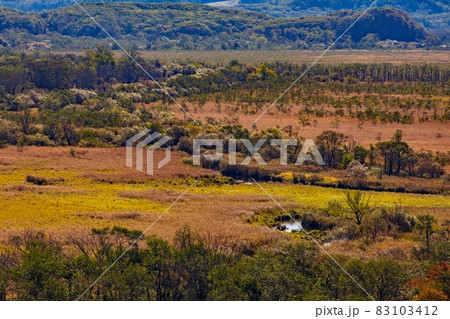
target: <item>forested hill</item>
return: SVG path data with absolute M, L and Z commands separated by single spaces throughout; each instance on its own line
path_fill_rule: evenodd
M 74 0 L 0 0 L 0 6 L 8 7 L 13 9 L 17 9 L 25 11 L 29 11 L 40 12 L 40 11 L 56 9 L 64 7 L 71 6 L 75 4 Z M 118 3 L 116 2 L 125 3 L 163 3 L 167 2 L 178 3 L 189 3 L 204 4 L 213 2 L 216 0 L 104 0 L 101 2 L 112 3 Z M 78 2 L 95 2 L 99 2 L 99 0 L 78 0 Z M 247 3 L 251 3 L 251 1 L 247 1 Z
M 126 46 L 144 49 L 168 49 L 172 48 L 193 49 L 252 49 L 275 48 L 304 49 L 315 47 L 320 48 L 330 44 L 338 36 L 355 20 L 359 13 L 351 11 L 339 11 L 326 16 L 291 18 L 274 18 L 261 13 L 255 13 L 233 9 L 221 9 L 195 4 L 148 4 L 114 3 L 110 4 L 98 3 L 85 3 L 85 9 L 116 38 Z M 29 13 L 0 7 L 0 45 L 19 48 L 28 48 L 32 46 L 41 48 L 64 49 L 73 48 L 84 49 L 97 45 L 102 41 L 106 42 L 106 34 L 76 6 L 72 6 L 38 13 Z M 405 12 L 393 9 L 382 8 L 370 10 L 342 39 L 337 47 L 346 48 L 350 47 L 367 48 L 382 46 L 409 46 L 413 47 L 437 44 L 436 40 L 420 25 L 412 20 Z
M 235 7 L 252 11 L 259 11 L 274 16 L 295 17 L 307 15 L 315 15 L 327 13 L 338 10 L 348 9 L 358 11 L 367 8 L 373 0 L 240 0 Z M 375 7 L 384 7 L 388 6 L 405 11 L 412 15 L 415 20 L 427 27 L 439 29 L 450 27 L 450 5 L 448 0 L 378 0 Z M 74 0 L 0 0 L 0 6 L 23 10 L 36 12 L 69 6 L 74 4 Z M 203 4 L 213 2 L 220 2 L 220 0 L 106 0 L 102 2 L 164 3 L 162 2 L 182 2 L 199 3 Z M 83 0 L 83 2 L 94 2 L 99 0 Z
M 260 11 L 268 13 L 275 16 L 286 16 L 284 17 L 303 15 L 316 15 L 326 13 L 337 10 L 362 10 L 368 7 L 374 0 L 240 0 L 239 7 L 254 11 Z M 450 28 L 450 4 L 448 0 L 378 0 L 374 7 L 393 7 L 407 12 L 417 21 L 421 23 L 427 28 L 442 29 Z

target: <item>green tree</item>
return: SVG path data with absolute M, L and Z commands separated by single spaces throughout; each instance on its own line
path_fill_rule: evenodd
M 371 194 L 364 192 L 360 190 L 352 191 L 346 191 L 344 199 L 347 206 L 348 206 L 347 211 L 350 219 L 354 221 L 357 225 L 361 225 L 374 211 L 376 209 L 372 205 Z
M 421 215 L 417 216 L 417 220 L 416 227 L 419 232 L 420 239 L 423 241 L 426 249 L 427 256 L 428 258 L 430 257 L 431 247 L 431 236 L 435 231 L 434 226 L 437 222 L 435 218 L 431 215 L 426 214 L 428 215 Z
M 408 144 L 402 141 L 402 130 L 397 130 L 393 137 L 391 141 L 381 142 L 377 143 L 376 147 L 379 153 L 383 159 L 383 169 L 385 174 L 390 175 L 399 175 L 404 169 L 408 169 L 409 173 L 412 174 L 413 172 L 413 166 L 415 162 L 415 158 L 413 150 L 409 148 Z
M 345 266 L 346 269 L 365 290 L 377 301 L 403 300 L 407 297 L 406 284 L 409 277 L 404 266 L 390 259 L 384 258 L 379 260 L 372 259 L 366 262 L 359 260 L 350 260 Z M 358 296 L 366 299 L 367 295 L 364 294 L 359 287 L 352 283 L 348 277 L 343 277 L 343 279 L 351 288 L 352 299 Z
M 336 168 L 341 161 L 342 155 L 342 147 L 347 138 L 344 134 L 332 131 L 323 131 L 316 139 L 316 143 L 321 153 L 327 167 Z
M 50 244 L 42 240 L 34 239 L 26 243 L 20 266 L 14 270 L 14 277 L 17 287 L 17 298 L 20 300 L 68 300 L 69 293 L 66 279 L 68 274 L 65 271 L 65 261 L 60 252 L 61 248 L 58 245 Z

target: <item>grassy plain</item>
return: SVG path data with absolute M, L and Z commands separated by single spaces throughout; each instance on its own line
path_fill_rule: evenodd
M 152 177 L 125 166 L 125 148 L 106 148 L 76 149 L 74 158 L 70 153 L 70 148 L 58 147 L 27 147 L 23 149 L 9 147 L 0 151 L 0 240 L 4 241 L 13 233 L 28 228 L 41 229 L 61 239 L 71 232 L 84 233 L 95 227 L 120 226 L 143 230 L 153 223 L 196 178 L 200 178 L 196 185 L 160 219 L 148 233 L 168 240 L 172 239 L 176 231 L 186 224 L 212 242 L 219 242 L 227 247 L 237 245 L 266 245 L 291 240 L 288 234 L 263 226 L 251 225 L 248 221 L 255 210 L 276 206 L 269 197 L 254 183 L 247 183 L 231 185 L 211 182 L 215 172 L 181 163 L 186 154 L 175 152 L 171 163 Z M 344 191 L 339 189 L 279 183 L 262 183 L 263 187 L 284 206 L 305 210 L 325 207 L 331 199 L 343 200 Z M 429 195 L 377 192 L 373 196 L 375 205 L 391 207 L 400 204 L 411 214 L 431 213 L 442 221 L 450 211 L 450 197 L 442 195 Z M 28 175 L 46 178 L 49 185 L 36 185 L 25 181 Z M 342 250 L 352 252 L 352 246 Z
M 308 64 L 314 62 L 324 50 L 243 50 L 235 51 L 231 50 L 219 51 L 202 51 L 172 50 L 170 51 L 146 51 L 142 52 L 142 56 L 149 59 L 160 59 L 164 61 L 171 62 L 202 61 L 212 64 L 227 64 L 233 60 L 237 60 L 242 63 L 247 64 L 255 64 L 273 62 L 284 62 L 300 64 Z M 449 62 L 449 57 L 448 52 L 435 50 L 330 50 L 317 62 L 323 64 L 356 63 L 388 63 L 397 64 L 402 63 L 421 64 L 425 63 L 432 64 L 440 64 Z
M 299 122 L 297 115 L 300 106 L 294 106 L 290 112 L 281 112 L 274 107 L 257 121 L 257 129 L 265 129 L 276 126 L 282 128 L 292 125 L 294 132 L 303 138 L 315 138 L 326 130 L 331 130 L 343 133 L 352 140 L 356 141 L 365 147 L 369 147 L 369 145 L 392 138 L 396 130 L 402 130 L 404 139 L 416 152 L 424 149 L 434 151 L 447 152 L 450 148 L 450 132 L 448 123 L 438 122 L 416 122 L 412 124 L 392 123 L 378 123 L 374 124 L 369 121 L 362 122 L 357 119 L 346 117 L 339 117 L 339 122 L 336 126 L 336 117 L 321 117 L 309 116 L 311 122 L 316 120 L 317 125 L 302 126 Z M 237 110 L 233 104 L 222 103 L 220 113 L 217 112 L 217 107 L 214 102 L 207 102 L 202 108 L 190 112 L 195 119 L 206 120 L 209 116 L 230 123 L 238 123 L 247 128 L 252 130 L 252 123 L 271 105 L 264 105 L 259 111 L 252 114 L 245 113 L 241 110 Z M 173 111 L 177 112 L 179 117 L 183 119 L 183 113 L 178 107 L 174 106 Z M 195 106 L 190 106 L 189 110 L 195 110 Z
M 188 157 L 185 153 L 173 152 L 171 163 L 152 177 L 125 166 L 125 148 L 74 148 L 75 152 L 65 147 L 10 147 L 0 150 L 0 244 L 5 243 L 10 235 L 27 228 L 41 229 L 63 240 L 67 234 L 88 232 L 91 228 L 121 226 L 133 229 L 145 230 L 166 210 L 191 183 L 200 178 L 194 187 L 161 218 L 148 233 L 170 241 L 181 227 L 188 225 L 213 245 L 232 246 L 271 245 L 296 239 L 288 234 L 265 226 L 251 225 L 248 220 L 259 209 L 276 207 L 275 203 L 254 183 L 224 184 L 212 182 L 215 172 L 183 163 L 183 158 Z M 390 139 L 398 128 L 403 131 L 403 139 L 416 151 L 423 149 L 447 152 L 450 148 L 450 137 L 447 123 L 434 121 L 410 124 L 361 122 L 353 118 L 340 117 L 337 125 L 335 117 L 309 117 L 317 123 L 306 127 L 300 125 L 297 115 L 302 106 L 294 105 L 289 113 L 273 108 L 257 124 L 258 129 L 293 126 L 294 134 L 306 138 L 314 138 L 325 130 L 339 131 L 365 146 Z M 202 60 L 212 64 L 225 64 L 234 59 L 253 65 L 263 62 L 277 61 L 303 64 L 313 62 L 321 52 L 309 51 L 171 51 L 143 52 L 144 58 L 159 58 L 167 62 Z M 298 185 L 287 183 L 262 183 L 263 187 L 285 207 L 307 211 L 326 207 L 331 199 L 343 201 L 344 191 L 336 188 Z M 331 51 L 319 62 L 332 64 L 349 62 L 372 63 L 414 63 L 448 64 L 450 60 L 445 51 Z M 375 205 L 391 207 L 401 204 L 408 214 L 433 214 L 440 223 L 449 217 L 450 209 L 450 197 L 446 195 L 426 195 L 405 193 L 377 192 L 373 194 Z M 215 102 L 206 102 L 200 110 L 187 102 L 192 117 L 206 121 L 210 117 L 253 129 L 252 124 L 268 105 L 254 112 L 244 112 L 232 104 L 222 103 L 220 113 Z M 361 240 L 333 241 L 328 248 L 331 252 L 364 258 L 383 255 L 397 246 L 407 252 L 415 242 L 388 238 L 368 247 L 360 246 Z M 389 181 L 397 185 L 416 183 L 434 188 L 442 186 L 443 180 L 432 180 L 390 177 Z M 48 185 L 36 185 L 26 181 L 28 176 L 43 177 L 49 181 Z M 448 93 L 438 97 L 444 106 L 449 106 Z M 183 114 L 176 106 L 170 106 L 181 118 Z M 157 111 L 158 105 L 146 105 Z M 339 173 L 330 173 L 334 179 Z
M 152 60 L 158 59 L 170 63 L 184 63 L 193 61 L 195 62 L 200 61 L 208 64 L 217 65 L 223 65 L 227 64 L 233 60 L 237 60 L 241 63 L 253 65 L 262 63 L 275 62 L 302 64 L 309 64 L 315 61 L 323 52 L 323 50 L 228 50 L 217 51 L 197 50 L 160 50 L 158 51 L 139 51 L 139 54 L 144 58 Z M 442 50 L 330 50 L 316 63 L 321 64 L 360 63 L 384 63 L 399 64 L 403 63 L 418 64 L 441 64 L 450 62 L 448 51 Z M 77 55 L 84 54 L 84 51 L 55 51 L 52 53 L 61 54 L 65 54 L 69 53 Z M 123 55 L 123 51 L 117 50 L 115 52 L 117 56 Z

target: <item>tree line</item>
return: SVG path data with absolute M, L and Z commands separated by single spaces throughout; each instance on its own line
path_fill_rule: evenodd
M 51 238 L 38 231 L 28 230 L 11 237 L 8 245 L 0 254 L 0 300 L 75 300 L 81 296 L 81 300 L 236 300 L 365 300 L 369 298 L 359 287 L 326 256 L 321 254 L 316 246 L 303 242 L 286 245 L 276 250 L 250 249 L 243 247 L 227 248 L 228 243 L 202 238 L 187 227 L 179 229 L 172 243 L 153 237 L 144 238 L 139 245 L 135 245 L 90 289 L 85 291 L 142 233 L 118 227 L 91 230 L 90 234 L 68 234 L 64 244 L 77 250 L 76 256 L 70 257 L 64 253 L 62 243 Z M 426 274 L 422 284 L 412 284 L 418 276 L 402 263 L 389 258 L 371 259 L 364 261 L 335 256 L 351 275 L 364 286 L 368 293 L 378 300 L 407 300 L 414 298 L 421 300 L 446 300 L 449 292 L 445 284 L 445 275 L 448 275 L 449 267 L 447 262 L 434 262 L 428 278 Z

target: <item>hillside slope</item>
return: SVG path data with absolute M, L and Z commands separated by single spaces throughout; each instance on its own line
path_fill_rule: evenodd
M 238 7 L 253 11 L 261 11 L 276 16 L 292 17 L 302 15 L 314 15 L 323 14 L 338 10 L 362 10 L 368 7 L 374 1 L 368 0 L 240 0 Z M 446 29 L 450 28 L 450 4 L 448 0 L 378 0 L 374 7 L 390 7 L 402 10 L 408 13 L 418 22 L 428 28 L 437 29 Z
M 368 0 L 240 0 L 231 2 L 238 8 L 261 12 L 275 16 L 286 17 L 292 17 L 325 14 L 338 10 L 352 10 L 359 11 L 368 7 L 372 1 Z M 450 4 L 448 0 L 379 0 L 374 7 L 384 7 L 388 6 L 405 11 L 411 15 L 417 22 L 421 23 L 426 27 L 438 29 L 445 29 L 450 27 Z M 74 4 L 74 0 L 0 0 L 0 6 L 5 6 L 10 8 L 36 12 L 70 6 Z M 105 2 L 157 3 L 170 2 L 178 3 L 181 2 L 186 2 L 202 4 L 216 2 L 216 0 L 105 0 Z M 99 0 L 83 0 L 83 2 L 94 2 Z
M 208 6 L 193 4 L 132 4 L 118 3 L 110 4 L 93 3 L 85 5 L 89 13 L 102 25 L 106 27 L 109 33 L 129 46 L 138 48 L 155 49 L 181 48 L 186 49 L 243 49 L 284 48 L 297 49 L 302 48 L 323 47 L 329 44 L 338 36 L 355 20 L 359 13 L 351 11 L 338 11 L 327 16 L 292 18 L 274 18 L 267 15 L 233 9 L 219 9 Z M 83 48 L 90 47 L 107 38 L 106 34 L 76 6 L 72 6 L 40 13 L 27 13 L 0 7 L 0 45 L 18 47 L 32 43 L 43 43 L 54 48 Z M 392 40 L 422 44 L 432 40 L 426 30 L 402 11 L 383 8 L 370 10 L 348 33 L 338 45 L 342 47 L 361 47 L 368 48 L 379 45 L 379 41 Z

